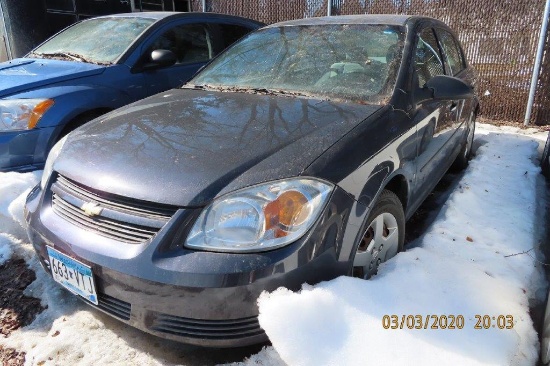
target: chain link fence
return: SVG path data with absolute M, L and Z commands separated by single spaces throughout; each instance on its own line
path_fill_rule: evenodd
M 478 90 L 481 98 L 482 116 L 486 118 L 518 122 L 522 122 L 525 115 L 545 2 L 541 0 L 507 0 L 480 2 L 479 0 L 332 0 L 331 9 L 332 15 L 361 14 L 398 14 L 425 15 L 442 20 L 458 33 L 468 59 L 478 72 Z M 328 8 L 326 0 L 206 0 L 206 11 L 238 15 L 255 19 L 269 24 L 285 20 L 326 15 Z M 541 75 L 539 79 L 535 101 L 530 123 L 539 125 L 550 124 L 550 48 L 548 33 Z M 191 0 L 192 11 L 202 11 L 202 0 Z

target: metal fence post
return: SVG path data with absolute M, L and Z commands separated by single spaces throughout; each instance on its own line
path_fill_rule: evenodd
M 6 21 L 10 21 L 9 18 L 9 14 L 7 14 L 7 10 L 4 10 L 2 2 L 4 0 L 0 0 L 0 15 L 3 18 L 0 24 L 3 27 L 0 31 L 0 42 L 5 43 L 6 51 L 7 55 L 7 59 L 10 60 L 14 58 L 12 51 L 12 46 L 10 38 L 9 27 L 11 28 L 11 24 L 6 24 Z
M 206 12 L 207 11 L 206 6 L 206 0 L 202 0 L 202 8 L 203 12 Z
M 548 25 L 548 20 L 550 13 L 550 0 L 547 0 L 544 12 L 543 21 L 541 27 L 537 53 L 532 75 L 531 84 L 528 102 L 525 116 L 524 125 L 528 127 L 532 111 L 536 89 L 541 68 L 541 62 L 542 60 L 547 31 Z M 550 57 L 548 54 L 547 57 Z
M 332 0 L 327 0 L 327 15 L 330 16 L 332 15 Z

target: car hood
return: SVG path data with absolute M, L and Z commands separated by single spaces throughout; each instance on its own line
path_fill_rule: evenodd
M 6 62 L 0 63 L 0 97 L 33 89 L 54 83 L 83 77 L 101 73 L 106 67 L 87 63 L 45 59 L 21 58 Z
M 69 137 L 54 165 L 54 169 L 63 175 L 91 188 L 132 198 L 187 207 L 202 206 L 217 196 L 253 184 L 300 175 L 319 155 L 355 126 L 380 108 L 381 106 L 329 102 L 316 99 L 224 92 L 214 92 L 178 89 L 154 96 L 112 112 L 74 131 Z

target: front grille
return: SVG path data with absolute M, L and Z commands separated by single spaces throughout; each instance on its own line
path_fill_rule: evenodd
M 103 207 L 108 208 L 135 215 L 156 218 L 167 221 L 175 212 L 177 208 L 173 206 L 156 204 L 148 202 L 110 194 L 95 190 L 75 182 L 63 176 L 59 175 L 55 183 L 64 190 L 76 197 L 82 197 L 85 201 L 96 202 Z
M 131 243 L 140 243 L 153 237 L 158 230 L 154 228 L 140 227 L 136 225 L 127 224 L 110 219 L 106 219 L 101 217 L 92 217 L 88 216 L 79 208 L 67 202 L 54 193 L 52 197 L 53 207 L 55 212 L 68 221 L 87 230 L 93 231 L 109 238 L 123 241 Z
M 252 317 L 230 320 L 203 320 L 186 318 L 157 313 L 151 326 L 151 330 L 189 338 L 208 339 L 237 339 L 255 336 L 263 334 L 263 330 L 260 327 L 257 317 Z
M 111 315 L 120 319 L 128 321 L 130 318 L 131 308 L 131 304 L 107 295 L 106 294 L 98 293 L 98 305 L 90 303 L 92 305 L 102 310 Z
M 176 207 L 165 205 L 156 205 L 152 203 L 100 192 L 79 184 L 63 176 L 59 176 L 52 186 L 52 205 L 54 212 L 69 222 L 84 229 L 115 240 L 135 244 L 142 243 L 152 238 L 166 223 L 176 211 Z M 89 214 L 82 207 L 88 203 L 94 203 L 100 211 L 98 214 Z

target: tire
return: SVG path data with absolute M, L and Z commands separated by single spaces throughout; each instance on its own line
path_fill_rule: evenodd
M 405 233 L 405 219 L 403 207 L 400 200 L 395 193 L 387 190 L 383 190 L 378 200 L 369 214 L 367 219 L 363 235 L 356 248 L 353 263 L 353 276 L 367 279 L 376 274 L 380 264 L 392 258 L 399 252 L 403 250 Z
M 549 160 L 550 156 L 549 157 L 550 151 L 550 132 L 549 132 L 545 145 L 541 159 L 541 166 L 542 174 L 544 175 L 546 179 L 550 179 L 550 164 Z
M 467 167 L 472 156 L 472 149 L 474 137 L 475 129 L 475 116 L 474 112 L 472 112 L 469 119 L 467 135 L 462 147 L 452 166 L 453 170 L 458 171 L 462 171 Z

